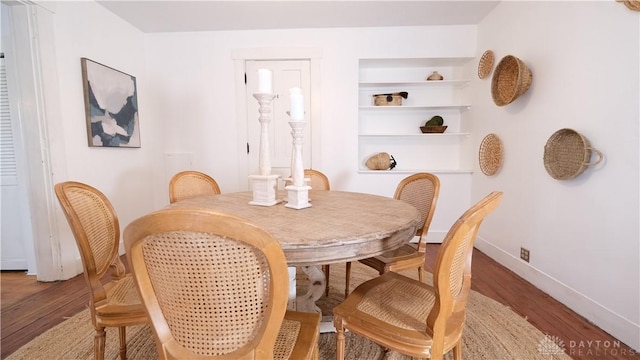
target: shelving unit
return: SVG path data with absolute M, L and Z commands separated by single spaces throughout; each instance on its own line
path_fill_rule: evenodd
M 358 144 L 359 160 L 358 172 L 363 173 L 411 173 L 420 171 L 470 174 L 472 169 L 467 154 L 469 133 L 465 131 L 463 116 L 470 108 L 465 89 L 470 82 L 472 58 L 431 58 L 427 59 L 360 59 Z M 368 170 L 364 164 L 368 156 L 378 152 L 386 152 L 394 156 L 399 165 L 391 171 Z M 400 106 L 373 106 L 373 95 L 399 92 L 408 91 L 408 96 Z M 441 115 L 448 127 L 444 134 L 421 134 L 420 127 L 434 115 Z M 436 81 L 425 81 L 432 71 L 437 71 L 444 76 L 444 80 Z

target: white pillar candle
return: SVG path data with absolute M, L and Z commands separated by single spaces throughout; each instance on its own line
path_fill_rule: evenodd
M 273 90 L 272 89 L 272 71 L 268 69 L 258 69 L 258 93 L 264 93 L 271 94 Z
M 304 121 L 304 104 L 302 92 L 300 88 L 295 87 L 290 89 L 290 116 L 292 121 Z

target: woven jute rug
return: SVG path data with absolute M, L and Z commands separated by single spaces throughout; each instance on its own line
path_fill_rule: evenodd
M 545 335 L 507 307 L 472 290 L 467 307 L 467 317 L 463 337 L 463 358 L 470 360 L 507 360 L 516 359 L 529 360 L 570 359 L 554 341 L 551 337 Z M 93 359 L 93 340 L 94 330 L 90 322 L 88 310 L 84 310 L 36 338 L 9 356 L 6 360 L 33 360 L 40 359 L 89 360 Z M 346 333 L 346 358 L 350 360 L 366 359 L 405 360 L 410 358 L 392 351 L 386 352 L 376 344 L 351 333 Z M 128 359 L 157 359 L 155 344 L 150 329 L 146 326 L 127 327 L 127 347 Z M 344 264 L 331 265 L 330 292 L 328 297 L 323 297 L 317 302 L 325 314 L 330 314 L 332 308 L 344 299 Z M 319 346 L 321 360 L 335 359 L 335 333 L 328 333 L 320 335 Z M 352 265 L 351 289 L 361 282 L 376 276 L 377 272 L 356 262 Z M 117 329 L 108 328 L 105 359 L 118 359 L 118 340 Z M 298 276 L 298 288 L 304 287 L 306 281 L 303 274 Z M 417 277 L 417 271 L 402 273 L 408 276 Z M 444 359 L 452 359 L 451 352 Z

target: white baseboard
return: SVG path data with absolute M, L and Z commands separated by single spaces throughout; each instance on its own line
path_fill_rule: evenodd
M 565 305 L 591 322 L 635 350 L 640 352 L 640 324 L 636 324 L 605 307 L 558 280 L 537 269 L 479 237 L 475 241 L 475 247 L 479 250 Z M 571 339 L 577 342 L 590 340 L 595 341 L 600 339 Z
M 75 263 L 76 274 L 80 274 L 84 272 L 84 270 L 81 258 L 79 257 L 77 257 Z
M 24 270 L 28 268 L 26 259 L 22 258 L 18 258 L 16 259 L 2 259 L 0 262 L 0 268 L 3 270 Z
M 429 243 L 442 243 L 448 232 L 449 231 L 429 231 L 428 233 L 426 242 Z

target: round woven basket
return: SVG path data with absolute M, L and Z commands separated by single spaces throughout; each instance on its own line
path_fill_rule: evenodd
M 501 59 L 494 72 L 492 80 L 491 92 L 494 103 L 499 106 L 503 106 L 512 102 L 528 90 L 532 82 L 532 74 L 524 62 L 515 56 L 507 55 Z
M 483 54 L 479 61 L 478 68 L 478 78 L 482 79 L 486 78 L 491 72 L 493 68 L 494 60 L 494 54 L 492 50 L 486 50 Z
M 501 141 L 497 135 L 492 133 L 487 135 L 482 141 L 479 148 L 479 163 L 481 171 L 488 176 L 494 175 L 501 167 L 503 159 L 503 149 Z
M 616 0 L 616 1 L 622 2 L 626 5 L 628 9 L 635 11 L 640 11 L 640 1 L 638 0 Z
M 587 139 L 575 130 L 566 128 L 559 130 L 552 134 L 545 145 L 543 158 L 545 168 L 551 177 L 558 180 L 566 180 L 571 179 L 583 173 L 588 166 L 596 165 L 602 161 L 603 157 L 601 152 L 591 147 Z M 594 162 L 590 162 L 592 152 L 598 153 L 598 159 Z

